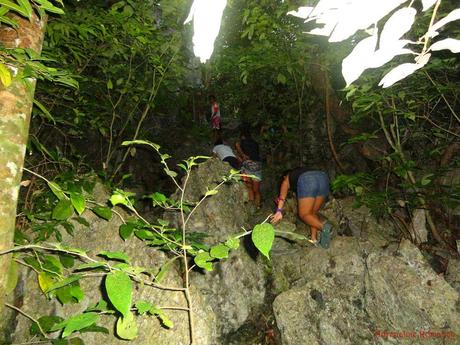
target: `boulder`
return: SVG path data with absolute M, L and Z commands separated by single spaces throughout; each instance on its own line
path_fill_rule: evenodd
M 122 223 L 120 216 L 127 217 L 123 210 L 115 208 L 116 212 L 110 221 L 103 220 L 87 209 L 82 215 L 91 226 L 87 227 L 75 222 L 75 236 L 70 236 L 63 232 L 63 243 L 75 248 L 84 248 L 92 258 L 100 251 L 122 251 L 130 257 L 133 265 L 150 268 L 157 267 L 168 260 L 166 253 L 150 248 L 136 238 L 124 241 L 119 237 L 119 227 Z M 22 270 L 22 276 L 16 290 L 16 304 L 20 303 L 22 311 L 37 318 L 44 315 L 56 315 L 66 318 L 73 314 L 80 313 L 100 300 L 102 295 L 102 277 L 93 277 L 80 280 L 80 284 L 85 294 L 85 300 L 79 304 L 67 304 L 63 306 L 55 299 L 48 301 L 40 290 L 37 283 L 37 275 L 32 270 Z M 166 330 L 154 316 L 140 316 L 136 318 L 139 330 L 139 336 L 129 343 L 147 345 L 152 344 L 189 344 L 189 337 L 188 316 L 187 312 L 178 310 L 167 310 L 166 314 L 174 323 L 173 329 Z M 195 336 L 197 344 L 215 345 L 217 334 L 214 326 L 216 321 L 215 315 L 210 307 L 206 304 L 200 291 L 193 287 L 192 294 L 195 317 Z M 137 284 L 133 296 L 133 302 L 141 299 L 161 307 L 187 307 L 186 299 L 182 292 L 166 291 Z M 80 335 L 86 345 L 99 345 L 104 343 L 114 345 L 127 343 L 113 335 L 115 321 L 115 317 L 103 314 L 97 324 L 108 329 L 111 334 L 95 333 L 84 333 Z M 29 329 L 31 324 L 30 320 L 20 315 L 16 315 L 15 327 L 11 331 L 11 342 L 16 343 L 24 343 L 31 339 Z M 178 272 L 173 267 L 161 283 L 165 286 L 182 287 L 182 280 Z M 101 185 L 97 185 L 95 189 L 96 200 L 100 202 L 107 200 L 108 194 Z
M 425 261 L 419 250 L 408 241 L 403 241 L 398 250 L 390 249 L 383 250 L 370 242 L 350 237 L 336 237 L 332 242 L 329 251 L 318 248 L 308 248 L 300 249 L 291 256 L 274 257 L 273 261 L 278 290 L 286 290 L 277 296 L 273 304 L 273 308 L 282 339 L 283 345 L 304 344 L 314 345 L 327 344 L 411 344 L 415 343 L 438 344 L 445 338 L 451 339 L 453 335 L 460 333 L 460 316 L 457 306 L 459 295 L 443 278 L 437 275 Z M 429 336 L 429 331 L 436 332 Z
M 448 264 L 445 278 L 448 283 L 453 287 L 460 293 L 460 260 L 456 259 L 450 259 Z
M 248 242 L 243 239 L 240 249 L 231 252 L 230 257 L 214 265 L 214 270 L 210 272 L 192 272 L 191 279 L 191 284 L 201 291 L 206 302 L 218 317 L 216 324 L 219 334 L 224 337 L 228 334 L 235 331 L 245 323 L 250 317 L 254 317 L 264 302 L 266 279 L 266 271 L 264 263 L 256 258 L 256 253 L 249 247 L 242 245 Z M 243 227 L 251 228 L 250 217 L 254 211 L 247 203 L 247 196 L 246 189 L 242 182 L 233 182 L 221 186 L 218 193 L 204 200 L 191 217 L 187 224 L 187 232 L 201 232 L 208 235 L 204 242 L 211 245 L 223 242 L 234 235 L 242 232 Z M 223 177 L 228 176 L 231 168 L 228 164 L 217 159 L 213 158 L 198 166 L 190 175 L 184 195 L 184 199 L 189 202 L 198 202 L 207 191 L 221 182 Z M 164 216 L 179 228 L 180 220 L 177 214 L 173 214 L 169 213 Z M 175 198 L 179 197 L 179 192 L 175 192 Z
M 204 233 L 208 236 L 206 242 L 211 244 L 226 240 L 231 235 L 241 232 L 241 228 L 247 224 L 252 210 L 248 202 L 246 188 L 242 182 L 224 183 L 218 190 L 218 193 L 205 199 L 195 211 L 187 223 L 187 231 L 200 232 Z M 184 201 L 195 204 L 199 202 L 205 194 L 207 190 L 211 189 L 221 183 L 224 177 L 229 176 L 231 168 L 229 164 L 221 161 L 216 158 L 211 158 L 193 170 L 188 178 L 184 194 Z M 181 220 L 178 212 L 166 212 L 164 218 L 169 220 L 176 228 L 181 228 Z M 182 197 L 179 189 L 172 197 L 178 200 Z M 185 177 L 181 182 L 185 183 Z
M 375 217 L 373 217 L 370 211 L 366 206 L 356 207 L 354 197 L 349 197 L 342 199 L 332 199 L 325 204 L 324 208 L 319 212 L 327 219 L 333 223 L 335 232 L 339 234 L 356 237 L 361 239 L 368 240 L 377 246 L 383 247 L 387 245 L 398 237 L 393 224 L 385 220 L 378 221 Z

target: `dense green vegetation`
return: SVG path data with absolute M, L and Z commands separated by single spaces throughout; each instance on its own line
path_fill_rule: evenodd
M 383 68 L 368 71 L 347 89 L 339 70 L 341 61 L 350 51 L 356 38 L 332 46 L 323 38 L 306 35 L 303 20 L 285 15 L 299 1 L 247 0 L 229 0 L 213 58 L 201 66 L 191 54 L 191 27 L 182 25 L 191 2 L 183 0 L 69 1 L 64 4 L 38 0 L 32 2 L 40 16 L 49 15 L 41 56 L 29 49 L 11 49 L 0 44 L 0 63 L 1 91 L 11 84 L 11 76 L 5 66 L 18 66 L 20 73 L 13 78 L 26 81 L 28 77 L 38 78 L 27 148 L 25 181 L 20 195 L 15 244 L 36 246 L 43 251 L 35 258 L 27 254 L 22 260 L 38 272 L 42 291 L 64 303 L 79 302 L 83 297 L 78 284 L 80 270 L 93 269 L 107 273 L 106 288 L 118 319 L 118 336 L 133 339 L 136 332 L 132 327 L 131 300 L 124 300 L 111 286 L 125 286 L 131 296 L 131 279 L 141 274 L 156 276 L 150 271 L 133 272 L 128 259 L 117 253 L 104 253 L 100 256 L 124 262 L 115 268 L 103 261 L 97 261 L 72 248 L 48 247 L 43 241 L 60 241 L 60 231 L 72 232 L 71 217 L 82 223 L 81 213 L 88 207 L 102 218 L 111 218 L 111 208 L 90 201 L 95 175 L 114 190 L 110 206 L 122 204 L 134 215 L 119 232 L 125 240 L 133 234 L 152 245 L 181 253 L 187 271 L 187 255 L 194 256 L 196 266 L 211 270 L 211 260 L 226 258 L 229 250 L 237 248 L 238 236 L 214 250 L 186 240 L 185 229 L 168 229 L 168 223 L 149 224 L 134 207 L 134 194 L 122 190 L 139 182 L 145 149 L 121 143 L 142 139 L 173 149 L 181 143 L 186 132 L 196 142 L 209 142 L 209 130 L 197 120 L 208 115 L 208 95 L 215 94 L 221 102 L 224 122 L 250 123 L 264 148 L 268 171 L 276 172 L 303 164 L 327 169 L 334 178 L 333 186 L 337 195 L 355 195 L 357 205 L 366 205 L 374 215 L 393 220 L 403 236 L 420 245 L 413 226 L 415 210 L 424 209 L 429 230 L 429 244 L 453 252 L 460 237 L 460 219 L 454 211 L 460 207 L 460 107 L 459 92 L 460 58 L 448 51 L 436 52 L 429 65 L 389 89 L 378 88 L 377 83 L 388 70 L 405 60 L 402 56 Z M 108 305 L 100 305 L 70 320 L 46 319 L 34 331 L 40 335 L 63 329 L 63 337 L 95 323 L 98 312 L 108 312 Z M 14 25 L 11 14 L 32 18 L 33 8 L 26 1 L 0 1 L 0 20 L 3 25 Z M 177 174 L 165 164 L 170 155 L 159 154 L 160 159 L 150 157 L 156 178 L 150 180 L 149 192 L 162 189 L 164 177 L 175 179 Z M 178 203 L 159 193 L 150 195 L 153 205 L 178 209 L 186 215 L 196 206 Z M 156 316 L 168 327 L 168 318 L 157 306 L 139 302 L 134 306 L 139 314 L 149 313 Z M 272 228 L 267 230 L 268 235 L 257 238 L 265 225 L 258 228 L 254 242 L 267 257 L 271 245 Z M 426 29 L 431 13 L 419 17 L 413 39 Z M 455 8 L 455 0 L 444 0 L 439 10 L 440 18 Z M 440 35 L 459 38 L 460 29 L 452 23 Z M 185 162 L 179 173 L 187 175 L 196 163 L 196 157 Z M 72 269 L 74 257 L 85 260 L 87 266 Z M 69 275 L 63 276 L 64 268 L 72 268 Z M 155 152 L 160 148 L 150 144 Z M 198 156 L 209 152 L 194 152 Z

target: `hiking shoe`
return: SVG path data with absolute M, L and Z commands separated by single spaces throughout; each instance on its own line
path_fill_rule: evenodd
M 319 243 L 322 248 L 327 249 L 329 248 L 331 238 L 332 230 L 332 225 L 328 220 L 324 225 L 324 226 L 321 232 L 321 235 Z

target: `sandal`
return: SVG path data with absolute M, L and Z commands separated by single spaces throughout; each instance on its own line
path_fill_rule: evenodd
M 331 238 L 332 230 L 332 225 L 328 220 L 324 225 L 322 231 L 321 230 L 321 235 L 319 243 L 322 248 L 327 249 L 329 248 Z

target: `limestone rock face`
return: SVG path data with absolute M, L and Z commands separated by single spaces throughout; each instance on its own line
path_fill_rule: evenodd
M 248 318 L 255 313 L 264 302 L 266 277 L 264 264 L 249 254 L 243 245 L 238 250 L 232 251 L 230 257 L 214 265 L 214 270 L 210 272 L 194 272 L 191 276 L 191 284 L 201 291 L 206 302 L 218 316 L 217 323 L 218 333 L 225 336 L 241 327 Z M 242 227 L 251 223 L 250 215 L 252 210 L 245 204 L 247 197 L 245 186 L 239 182 L 221 186 L 218 193 L 206 199 L 191 217 L 187 225 L 187 232 L 205 232 L 209 237 L 204 241 L 210 244 L 219 243 L 243 231 Z M 217 159 L 210 159 L 191 173 L 185 193 L 185 200 L 195 202 L 199 201 L 206 191 L 220 182 L 223 176 L 228 176 L 230 168 L 228 164 Z M 178 227 L 179 225 L 179 218 L 169 216 Z
M 191 280 L 191 284 L 201 291 L 207 304 L 211 306 L 215 314 L 218 315 L 217 322 L 218 333 L 224 336 L 235 331 L 242 326 L 245 322 L 256 314 L 264 302 L 264 298 L 266 291 L 265 285 L 266 277 L 261 263 L 252 259 L 248 254 L 244 253 L 244 249 L 241 249 L 231 254 L 228 259 L 216 265 L 213 271 L 202 274 L 197 273 L 192 275 Z
M 137 238 L 133 238 L 124 242 L 117 233 L 122 220 L 115 213 L 112 219 L 108 222 L 98 217 L 90 211 L 85 211 L 82 215 L 90 225 L 89 229 L 75 222 L 75 237 L 64 235 L 63 243 L 73 247 L 86 249 L 88 254 L 93 257 L 102 250 L 111 251 L 122 251 L 130 257 L 133 265 L 144 267 L 158 267 L 168 259 L 164 253 L 148 247 Z M 36 273 L 30 271 L 24 272 L 16 293 L 19 300 L 22 300 L 22 309 L 29 314 L 38 317 L 44 315 L 57 315 L 65 318 L 75 313 L 79 313 L 85 310 L 88 306 L 93 305 L 101 299 L 101 287 L 103 278 L 99 277 L 86 278 L 79 281 L 86 296 L 82 303 L 62 306 L 57 300 L 48 301 L 38 288 Z M 189 344 L 188 314 L 184 311 L 174 310 L 167 310 L 166 314 L 174 323 L 174 329 L 166 330 L 154 316 L 141 316 L 137 318 L 139 337 L 128 343 L 143 345 L 173 344 L 184 345 Z M 200 344 L 215 345 L 217 335 L 215 329 L 215 316 L 212 310 L 204 301 L 200 291 L 193 289 L 192 294 L 194 304 L 196 341 Z M 167 291 L 158 290 L 152 287 L 137 285 L 133 297 L 133 302 L 141 299 L 149 302 L 157 306 L 178 307 L 187 307 L 183 292 Z M 127 343 L 113 335 L 115 317 L 107 315 L 101 317 L 97 324 L 107 328 L 111 334 L 95 333 L 85 333 L 80 335 L 87 345 L 109 344 L 114 345 Z M 23 343 L 31 339 L 29 331 L 30 321 L 22 316 L 17 314 L 16 319 L 17 324 L 12 333 L 12 343 Z M 178 272 L 172 269 L 161 283 L 166 286 L 182 287 L 182 281 Z M 107 194 L 100 185 L 96 187 L 102 194 L 95 195 L 99 201 L 107 200 Z M 121 216 L 126 217 L 122 209 L 117 209 Z
M 320 212 L 334 224 L 334 229 L 336 233 L 363 239 L 368 240 L 377 246 L 383 247 L 396 238 L 394 227 L 391 223 L 384 221 L 377 221 L 371 214 L 369 209 L 364 206 L 357 208 L 353 208 L 354 198 L 351 197 L 342 199 L 331 199 Z
M 249 218 L 249 208 L 246 203 L 247 201 L 247 194 L 246 189 L 242 182 L 237 183 L 228 183 L 221 186 L 216 194 L 203 201 L 193 214 L 187 224 L 188 231 L 201 232 L 208 234 L 207 243 L 215 243 L 225 240 L 228 236 L 241 232 L 241 227 L 246 224 Z M 217 158 L 213 158 L 200 165 L 192 171 L 186 185 L 184 197 L 185 202 L 197 203 L 205 194 L 207 190 L 211 189 L 222 181 L 223 177 L 229 176 L 231 168 L 229 164 L 221 161 Z M 167 212 L 164 217 L 168 219 L 178 228 L 180 228 L 180 219 L 177 213 L 173 213 Z M 180 199 L 180 190 L 173 194 L 175 198 Z
M 460 260 L 452 259 L 450 259 L 448 265 L 446 275 L 446 281 L 460 293 Z
M 437 275 L 425 261 L 419 250 L 408 241 L 404 241 L 396 252 L 392 250 L 385 251 L 369 242 L 349 237 L 337 237 L 332 241 L 330 249 L 308 248 L 300 249 L 289 258 L 273 257 L 274 273 L 280 283 L 276 286 L 287 290 L 276 297 L 273 306 L 283 345 L 306 344 L 410 344 L 415 343 L 440 344 L 439 337 L 426 337 L 422 339 L 424 331 L 435 331 L 442 332 L 446 338 L 449 331 L 458 334 L 460 330 L 460 315 L 457 306 L 459 295 L 445 280 Z M 388 338 L 384 332 L 413 332 L 403 336 Z

